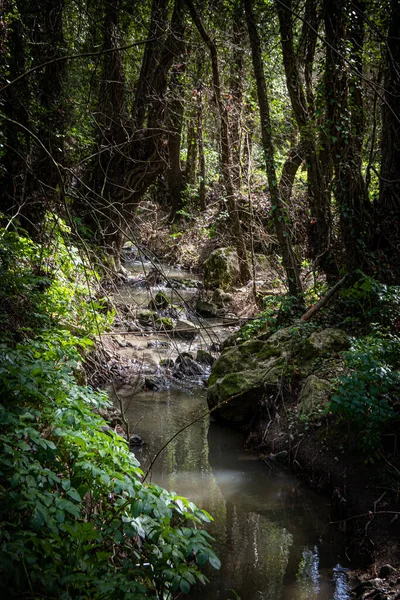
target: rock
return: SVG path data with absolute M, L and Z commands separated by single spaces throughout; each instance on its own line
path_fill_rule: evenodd
M 198 299 L 196 303 L 196 312 L 201 316 L 207 318 L 212 318 L 216 316 L 217 312 L 217 307 L 214 303 L 203 300 Z
M 309 343 L 316 353 L 321 356 L 341 351 L 346 350 L 350 347 L 350 338 L 345 332 L 339 329 L 329 328 L 312 333 L 309 339 Z
M 380 570 L 379 577 L 382 579 L 386 579 L 384 578 L 388 577 L 396 572 L 396 569 L 392 566 L 389 564 L 385 564 L 384 566 L 383 564 Z
M 197 362 L 206 364 L 210 366 L 212 366 L 215 361 L 215 358 L 208 352 L 204 350 L 198 348 L 196 356 L 196 360 Z
M 116 341 L 119 346 L 119 347 L 123 348 L 127 347 L 127 343 L 124 337 L 120 335 L 116 335 L 115 337 L 114 335 L 114 340 Z
M 176 323 L 173 330 L 173 334 L 184 339 L 188 339 L 190 340 L 194 339 L 199 332 L 201 328 L 190 321 L 183 319 L 179 319 Z
M 147 342 L 147 347 L 150 348 L 167 348 L 171 347 L 171 343 L 167 341 L 163 340 L 151 340 Z
M 173 327 L 173 322 L 172 318 L 168 317 L 157 317 L 155 320 L 155 327 L 157 330 L 172 331 L 174 326 Z
M 148 390 L 159 390 L 162 386 L 160 381 L 159 378 L 150 376 L 146 376 L 144 380 L 145 386 Z
M 144 442 L 141 436 L 137 434 L 132 434 L 129 439 L 129 446 L 131 447 L 135 447 L 140 446 L 144 444 Z
M 240 277 L 239 261 L 236 251 L 232 248 L 220 248 L 212 252 L 209 257 L 204 263 L 203 267 L 204 271 L 204 281 L 206 288 L 214 289 L 215 288 L 220 288 L 224 290 L 228 290 L 239 281 Z
M 288 459 L 288 457 L 289 455 L 287 450 L 283 450 L 275 454 L 270 454 L 269 457 L 270 459 L 275 460 L 286 462 Z
M 170 303 L 170 302 L 167 296 L 163 291 L 159 290 L 156 294 L 154 298 L 150 300 L 148 307 L 149 309 L 158 311 L 159 310 L 165 309 L 169 307 Z
M 240 343 L 236 337 L 236 345 L 224 347 L 220 356 L 213 365 L 209 383 L 207 401 L 210 409 L 216 409 L 214 415 L 236 423 L 244 423 L 254 416 L 254 411 L 261 400 L 268 395 L 275 397 L 277 390 L 285 374 L 292 375 L 294 371 L 304 377 L 311 376 L 315 359 L 331 350 L 335 351 L 348 345 L 348 338 L 342 331 L 331 329 L 314 333 L 307 339 L 300 327 L 287 327 L 279 330 L 272 334 L 265 333 L 254 339 Z M 304 387 L 302 392 L 303 414 L 309 414 L 328 399 L 331 387 L 328 383 L 313 376 Z
M 255 368 L 231 373 L 217 379 L 213 379 L 214 383 L 208 387 L 207 402 L 210 409 L 216 409 L 213 415 L 236 424 L 244 424 L 254 417 L 255 409 L 266 392 L 276 393 L 276 388 L 280 383 L 285 367 L 285 361 L 280 358 L 272 357 L 269 362 Z
M 174 373 L 178 372 L 187 376 L 199 376 L 203 374 L 203 368 L 195 361 L 187 356 L 183 357 L 177 357 L 181 359 L 175 363 L 176 369 Z
M 178 357 L 177 357 L 175 362 L 176 364 L 180 364 L 184 359 L 188 358 L 192 360 L 194 358 L 192 354 L 184 351 L 185 352 L 181 352 Z
M 327 405 L 331 394 L 332 388 L 331 384 L 328 381 L 321 379 L 314 375 L 309 375 L 306 379 L 299 397 L 298 410 L 299 408 L 299 414 L 305 416 L 309 417 L 319 409 Z
M 232 303 L 233 299 L 233 295 L 219 288 L 218 288 L 214 290 L 212 297 L 212 301 L 219 309 L 224 308 L 228 305 Z
M 140 324 L 146 326 L 154 326 L 154 324 L 158 316 L 156 312 L 152 310 L 146 309 L 142 309 L 137 312 L 137 318 Z
M 174 368 L 175 364 L 175 362 L 171 359 L 161 359 L 159 363 L 160 367 L 167 368 Z
M 82 364 L 83 363 L 78 363 L 76 367 L 74 368 L 73 373 L 77 384 L 84 387 L 88 385 L 88 381 L 86 372 Z

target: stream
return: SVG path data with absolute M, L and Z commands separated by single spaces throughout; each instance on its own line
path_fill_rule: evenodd
M 211 569 L 205 574 L 211 579 L 208 586 L 190 594 L 190 598 L 210 600 L 346 600 L 350 598 L 350 589 L 347 580 L 342 540 L 331 538 L 332 530 L 326 526 L 330 519 L 328 500 L 309 489 L 273 461 L 265 461 L 244 450 L 244 434 L 213 422 L 208 416 L 197 421 L 171 441 L 156 460 L 149 475 L 150 480 L 189 499 L 214 516 L 214 521 L 207 529 L 216 539 L 214 548 L 223 563 L 219 572 Z M 134 451 L 145 473 L 154 456 L 175 433 L 207 411 L 206 393 L 203 381 L 188 378 L 160 391 L 142 391 L 127 383 L 116 388 L 122 399 L 132 430 L 145 440 L 145 445 Z M 154 371 L 158 354 L 174 358 L 184 350 L 193 351 L 193 343 L 181 341 L 161 349 L 157 347 L 147 359 Z M 118 300 L 145 305 L 148 301 L 148 291 L 129 283 L 121 288 Z M 130 336 L 144 356 L 148 339 L 162 339 L 161 335 L 135 336 Z M 227 336 L 230 332 L 213 321 L 213 335 Z M 207 347 L 206 338 L 198 336 L 194 347 Z M 188 293 L 185 289 L 185 300 L 196 291 Z M 132 274 L 138 272 L 133 265 Z M 180 272 L 182 278 L 189 275 Z

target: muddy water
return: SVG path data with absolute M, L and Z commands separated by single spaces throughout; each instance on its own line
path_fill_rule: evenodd
M 170 442 L 157 459 L 149 475 L 152 481 L 178 494 L 186 496 L 213 515 L 215 521 L 207 528 L 216 540 L 215 549 L 223 564 L 219 572 L 212 570 L 208 573 L 211 581 L 208 587 L 191 593 L 190 598 L 206 600 L 292 600 L 348 600 L 350 596 L 345 570 L 345 561 L 339 541 L 331 538 L 326 526 L 329 519 L 329 506 L 326 499 L 312 492 L 274 463 L 267 463 L 244 450 L 244 440 L 242 434 L 214 423 L 207 416 L 194 423 Z M 188 381 L 180 382 L 180 389 L 140 392 L 125 384 L 118 391 L 123 400 L 132 430 L 142 436 L 147 444 L 135 453 L 146 472 L 155 454 L 181 429 L 207 411 L 204 386 Z M 132 300 L 139 291 L 126 289 L 125 293 Z M 185 349 L 183 341 L 179 351 Z
M 206 417 L 189 427 L 170 443 L 155 462 L 150 474 L 151 480 L 167 489 L 188 497 L 200 507 L 209 511 L 215 519 L 208 531 L 216 538 L 216 550 L 222 561 L 220 572 L 210 572 L 211 584 L 197 593 L 192 593 L 191 598 L 212 600 L 237 598 L 236 593 L 243 600 L 345 600 L 350 597 L 345 574 L 340 566 L 343 560 L 340 544 L 326 535 L 319 539 L 329 519 L 329 508 L 326 499 L 305 488 L 294 478 L 272 463 L 268 464 L 243 450 L 244 439 L 241 434 L 212 422 Z M 145 447 L 135 453 L 145 472 L 156 453 L 176 432 L 206 411 L 205 392 L 202 388 L 133 393 L 126 385 L 121 390 L 131 425 L 146 441 Z

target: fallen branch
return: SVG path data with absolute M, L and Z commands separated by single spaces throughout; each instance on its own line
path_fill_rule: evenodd
M 326 305 L 329 301 L 344 284 L 348 277 L 347 273 L 343 278 L 338 281 L 320 300 L 303 314 L 300 320 L 304 322 L 309 320 L 312 316 L 318 312 L 322 307 Z

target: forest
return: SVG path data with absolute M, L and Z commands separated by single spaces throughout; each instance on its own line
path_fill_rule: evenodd
M 361 569 L 355 589 L 344 596 L 325 596 L 299 588 L 293 599 L 400 598 L 399 495 L 400 337 L 400 0 L 0 0 L 0 588 L 10 598 L 214 598 L 206 586 L 224 562 L 213 532 L 220 516 L 147 479 L 164 443 L 146 470 L 140 459 L 140 419 L 131 417 L 121 398 L 124 383 L 137 381 L 132 390 L 167 390 L 195 376 L 207 387 L 202 417 L 246 433 L 246 449 L 265 459 L 284 460 L 286 470 L 327 496 L 333 507 L 328 520 L 348 536 L 345 554 L 351 568 Z M 153 368 L 143 349 L 148 335 L 147 347 L 172 348 Z M 215 597 L 254 599 L 237 585 Z M 146 307 L 135 304 L 134 291 L 143 285 Z M 171 439 L 191 426 L 190 421 L 170 432 Z M 300 571 L 307 574 L 308 550 L 304 550 Z M 256 597 L 272 600 L 281 590 Z

